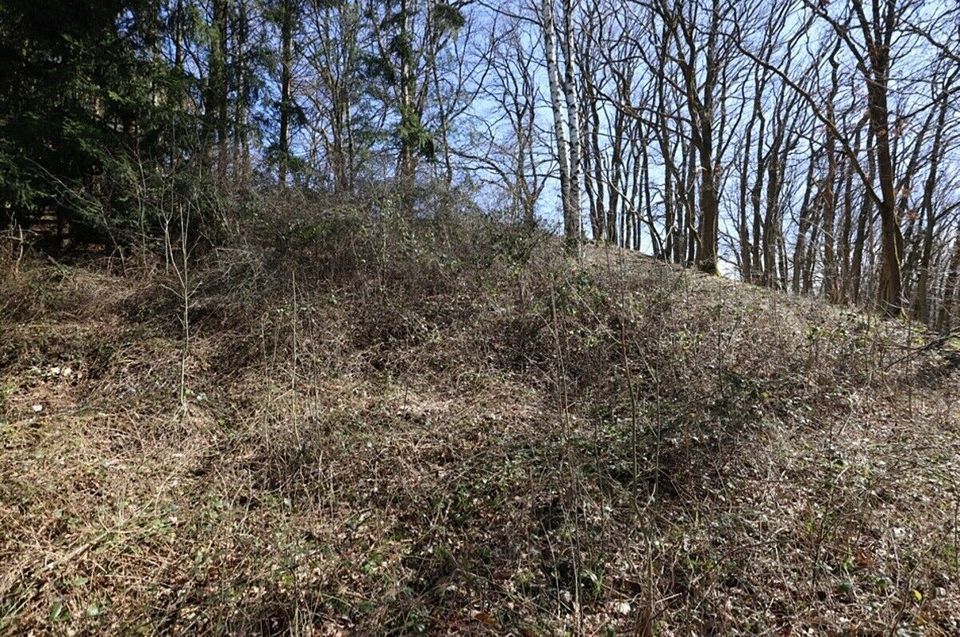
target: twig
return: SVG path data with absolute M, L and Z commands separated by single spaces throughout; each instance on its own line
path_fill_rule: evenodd
M 942 348 L 950 339 L 960 337 L 960 330 L 956 330 L 942 335 L 930 341 L 924 345 L 918 348 L 912 349 L 905 355 L 889 363 L 884 368 L 885 372 L 894 366 L 910 358 L 929 351 Z
M 79 557 L 104 540 L 112 531 L 104 531 L 93 539 L 75 548 L 62 558 L 45 566 L 44 570 L 49 572 Z

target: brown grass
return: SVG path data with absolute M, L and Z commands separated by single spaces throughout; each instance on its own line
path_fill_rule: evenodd
M 67 268 L 29 259 L 0 289 L 0 564 L 0 632 L 15 634 L 563 634 L 959 634 L 960 625 L 958 378 L 935 352 L 911 355 L 924 336 L 911 327 L 680 270 L 643 258 L 591 249 L 582 268 L 559 258 L 550 242 L 485 222 L 390 227 L 347 220 L 315 227 L 303 242 L 279 254 L 256 245 L 206 255 L 196 263 L 191 342 L 186 358 L 186 411 L 178 399 L 183 338 L 173 280 L 160 265 L 118 275 L 96 264 Z

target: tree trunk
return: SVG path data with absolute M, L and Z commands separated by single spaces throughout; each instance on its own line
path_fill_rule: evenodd
M 281 188 L 286 188 L 289 156 L 289 132 L 290 118 L 292 111 L 291 89 L 292 79 L 293 53 L 292 46 L 294 22 L 293 0 L 282 0 L 281 11 L 281 69 L 278 150 L 279 171 L 278 180 Z
M 930 155 L 930 167 L 927 179 L 925 183 L 921 207 L 925 213 L 926 224 L 923 241 L 922 253 L 919 266 L 919 275 L 915 297 L 914 311 L 916 318 L 928 325 L 930 319 L 928 293 L 936 220 L 933 197 L 937 182 L 939 164 L 941 157 L 943 139 L 948 108 L 948 100 L 944 99 L 939 110 L 932 148 Z
M 570 163 L 569 204 L 571 208 L 569 218 L 565 220 L 565 230 L 568 246 L 579 254 L 581 238 L 580 199 L 581 144 L 580 137 L 579 108 L 577 97 L 575 76 L 576 62 L 576 49 L 574 48 L 571 0 L 564 0 L 564 22 L 563 20 L 565 62 L 564 87 L 567 111 L 570 152 Z
M 947 275 L 944 287 L 943 299 L 938 316 L 937 327 L 941 333 L 949 333 L 955 320 L 954 309 L 957 304 L 957 298 L 960 293 L 960 223 L 958 223 L 952 253 L 947 270 Z
M 555 40 L 556 30 L 552 0 L 544 0 L 542 4 L 542 23 L 546 61 L 555 139 L 557 148 L 565 243 L 568 250 L 575 253 L 579 251 L 580 232 L 579 212 L 573 204 L 571 182 L 571 159 L 564 129 L 563 104 Z

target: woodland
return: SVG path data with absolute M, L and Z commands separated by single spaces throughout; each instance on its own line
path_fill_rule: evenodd
M 960 612 L 960 4 L 925 0 L 1 0 L 0 34 L 0 634 L 356 635 L 959 635 Z

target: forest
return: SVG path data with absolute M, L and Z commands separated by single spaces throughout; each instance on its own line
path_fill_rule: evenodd
M 117 246 L 159 241 L 179 206 L 192 209 L 195 235 L 213 239 L 238 214 L 244 197 L 287 189 L 350 198 L 386 186 L 402 193 L 403 214 L 416 215 L 423 190 L 452 193 L 510 219 L 561 224 L 563 235 L 575 246 L 583 237 L 639 250 L 674 263 L 733 274 L 743 281 L 894 313 L 906 312 L 930 326 L 949 332 L 958 293 L 957 95 L 960 90 L 960 11 L 947 3 L 913 0 L 827 2 L 566 0 L 556 7 L 551 3 L 340 2 L 284 0 L 49 2 L 41 12 L 28 2 L 9 0 L 0 14 L 3 78 L 0 102 L 3 226 L 16 232 L 55 222 L 58 242 L 68 234 Z
M 958 635 L 960 626 L 960 4 L 934 0 L 1 0 L 0 13 L 0 634 L 531 635 Z

